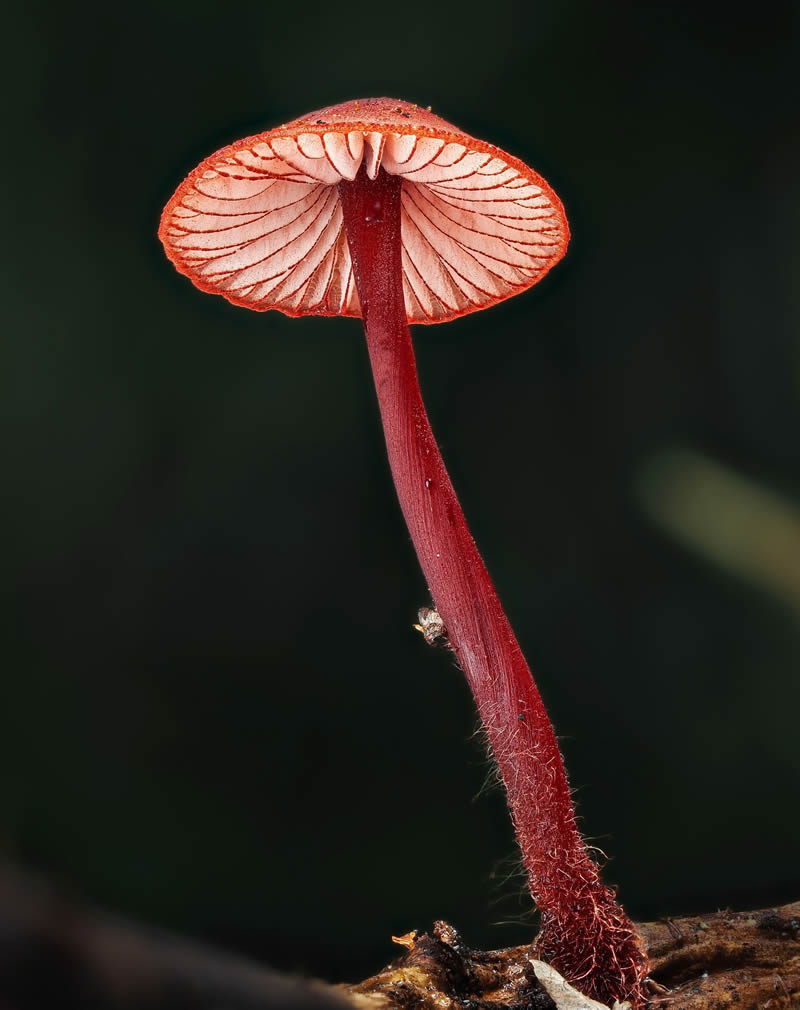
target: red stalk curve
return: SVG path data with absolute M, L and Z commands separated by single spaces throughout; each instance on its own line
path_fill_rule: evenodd
M 368 179 L 363 165 L 355 180 L 338 186 L 391 468 L 401 508 L 435 604 L 474 697 L 504 783 L 531 891 L 542 918 L 536 953 L 588 995 L 610 1004 L 615 998 L 641 1005 L 646 959 L 632 924 L 605 884 L 578 831 L 567 778 L 555 735 L 534 681 L 472 537 L 436 444 L 421 397 L 402 288 L 400 211 L 402 179 L 380 169 L 374 182 Z

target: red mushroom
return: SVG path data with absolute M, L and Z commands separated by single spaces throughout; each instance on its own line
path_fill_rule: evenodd
M 542 917 L 536 952 L 585 993 L 609 1003 L 614 999 L 640 1004 L 647 963 L 638 935 L 609 887 L 604 885 L 578 831 L 568 784 L 556 738 L 533 679 L 467 526 L 431 430 L 420 394 L 408 323 L 444 321 L 490 305 L 536 284 L 564 254 L 569 231 L 561 203 L 545 181 L 525 164 L 488 143 L 470 137 L 430 112 L 398 100 L 369 99 L 333 106 L 220 150 L 188 175 L 164 210 L 159 233 L 169 258 L 196 286 L 254 310 L 278 309 L 288 314 L 356 315 L 363 319 L 394 482 L 414 546 L 451 646 L 469 682 L 503 779 L 532 894 Z

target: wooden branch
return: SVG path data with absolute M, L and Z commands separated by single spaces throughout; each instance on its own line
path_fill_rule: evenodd
M 453 927 L 439 921 L 431 933 L 394 938 L 405 951 L 394 963 L 375 976 L 355 985 L 336 987 L 305 979 L 288 977 L 169 934 L 134 926 L 70 901 L 40 880 L 0 867 L 0 1010 L 60 1010 L 74 1006 L 86 1010 L 349 1010 L 535 1010 L 553 1010 L 554 1004 L 535 979 L 530 961 L 532 946 L 489 952 L 470 950 Z M 650 1000 L 653 1010 L 784 1010 L 800 1007 L 800 901 L 782 907 L 747 913 L 719 912 L 707 915 L 662 920 L 637 926 L 651 959 Z
M 246 961 L 161 932 L 131 925 L 83 906 L 64 897 L 45 882 L 0 867 L 0 1010 L 63 1010 L 74 1007 L 83 1010 L 325 1010 L 353 1010 L 353 1000 L 333 987 L 305 979 L 285 976 Z
M 800 901 L 778 908 L 746 913 L 721 912 L 637 925 L 652 963 L 649 981 L 650 1006 L 673 1010 L 780 1010 L 800 1006 Z M 439 921 L 430 935 L 410 935 L 396 939 L 409 949 L 398 961 L 372 978 L 349 989 L 356 994 L 380 994 L 390 1010 L 485 1010 L 530 1010 L 554 1007 L 548 996 L 541 991 L 530 962 L 535 948 L 527 946 L 491 952 L 470 951 L 452 927 Z

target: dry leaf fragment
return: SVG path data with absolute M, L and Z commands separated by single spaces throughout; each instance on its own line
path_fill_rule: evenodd
M 572 986 L 550 965 L 542 961 L 530 958 L 530 961 L 538 980 L 555 1003 L 558 1010 L 631 1010 L 628 1002 L 620 1003 L 615 1000 L 611 1008 L 599 1002 L 584 995 Z

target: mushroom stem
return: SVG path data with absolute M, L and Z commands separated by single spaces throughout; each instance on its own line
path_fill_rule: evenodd
M 642 1003 L 641 985 L 647 962 L 637 933 L 612 892 L 599 878 L 597 866 L 579 834 L 564 767 L 557 741 L 537 688 L 470 533 L 443 462 L 422 401 L 404 303 L 401 234 L 402 179 L 380 170 L 370 181 L 363 166 L 354 181 L 339 183 L 340 197 L 392 473 L 404 517 L 435 604 L 473 694 L 504 783 L 533 898 L 542 916 L 537 952 L 586 993 L 609 1004 L 613 999 Z

